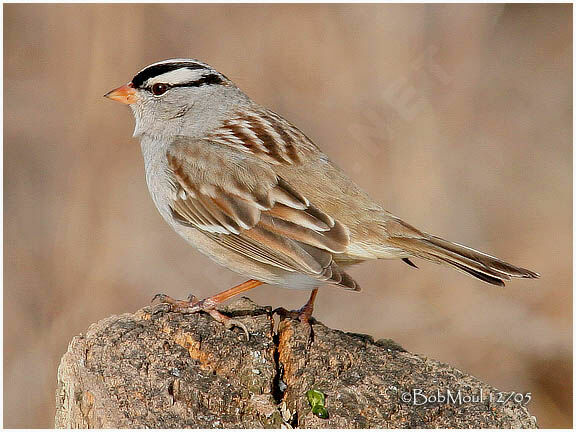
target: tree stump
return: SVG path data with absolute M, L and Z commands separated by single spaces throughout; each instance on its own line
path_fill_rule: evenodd
M 374 340 L 370 336 L 346 333 L 328 328 L 316 321 L 310 327 L 288 318 L 275 323 L 270 307 L 260 307 L 244 297 L 222 311 L 243 322 L 250 331 L 250 341 L 240 329 L 228 330 L 205 314 L 186 315 L 169 312 L 160 305 L 145 308 L 135 313 L 112 316 L 90 326 L 86 334 L 74 337 L 59 366 L 55 426 L 59 428 L 434 428 L 536 428 L 536 421 L 518 399 L 510 398 L 504 402 L 507 395 L 449 366 L 406 351 L 390 340 Z M 313 412 L 306 393 L 315 389 L 323 394 L 328 418 L 322 418 Z

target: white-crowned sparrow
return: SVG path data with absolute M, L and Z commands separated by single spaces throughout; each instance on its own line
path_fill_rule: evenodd
M 313 289 L 311 299 L 303 310 L 303 319 L 310 317 L 317 287 L 324 284 L 336 285 L 352 290 L 359 290 L 359 285 L 343 270 L 347 266 L 367 260 L 383 258 L 400 258 L 412 266 L 410 259 L 415 257 L 446 264 L 488 283 L 499 285 L 512 278 L 536 278 L 538 274 L 469 248 L 420 231 L 385 210 L 375 202 L 324 155 L 316 145 L 297 128 L 277 114 L 255 103 L 226 77 L 205 63 L 190 59 L 173 59 L 151 64 L 136 74 L 130 83 L 107 93 L 106 97 L 130 105 L 136 120 L 134 136 L 140 139 L 145 165 L 147 183 L 153 200 L 163 218 L 180 236 L 221 265 L 251 278 L 248 282 L 203 300 L 176 301 L 164 295 L 160 298 L 182 312 L 206 311 L 228 326 L 239 324 L 214 311 L 216 305 L 232 296 L 264 283 L 281 285 L 286 287 Z

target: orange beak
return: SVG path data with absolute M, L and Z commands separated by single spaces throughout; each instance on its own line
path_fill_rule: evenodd
M 129 105 L 138 101 L 138 95 L 135 89 L 133 88 L 131 83 L 129 83 L 111 91 L 104 95 L 105 97 L 118 102 Z

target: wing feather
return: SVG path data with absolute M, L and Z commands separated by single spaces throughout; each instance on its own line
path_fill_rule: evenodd
M 180 223 L 200 230 L 224 247 L 255 260 L 287 271 L 304 273 L 320 280 L 342 285 L 348 288 L 357 289 L 351 278 L 339 269 L 332 255 L 344 252 L 350 242 L 347 228 L 327 214 L 314 207 L 308 199 L 275 173 L 270 165 L 253 156 L 209 142 L 192 140 L 185 137 L 178 137 L 167 152 L 170 179 L 177 189 L 170 206 L 174 217 Z

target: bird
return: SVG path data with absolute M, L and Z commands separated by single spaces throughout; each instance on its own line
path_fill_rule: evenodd
M 177 300 L 165 294 L 159 294 L 154 298 L 170 306 L 171 310 L 186 313 L 206 312 L 227 328 L 240 327 L 248 335 L 245 325 L 217 311 L 217 307 L 229 298 L 264 284 L 311 290 L 310 299 L 300 310 L 291 312 L 303 322 L 310 320 L 319 286 L 329 285 L 360 292 L 360 285 L 345 271 L 352 265 L 375 259 L 399 259 L 416 268 L 413 259 L 422 259 L 451 267 L 489 284 L 502 286 L 512 278 L 538 278 L 539 273 L 507 263 L 493 256 L 422 231 L 389 212 L 376 202 L 325 155 L 316 144 L 299 129 L 280 115 L 256 103 L 228 78 L 208 64 L 195 59 L 165 59 L 149 65 L 136 73 L 130 82 L 107 93 L 106 98 L 129 105 L 135 118 L 134 136 L 140 140 L 148 188 L 153 201 L 163 219 L 186 241 L 219 264 L 248 278 L 246 282 L 204 299 L 191 296 L 186 300 Z

